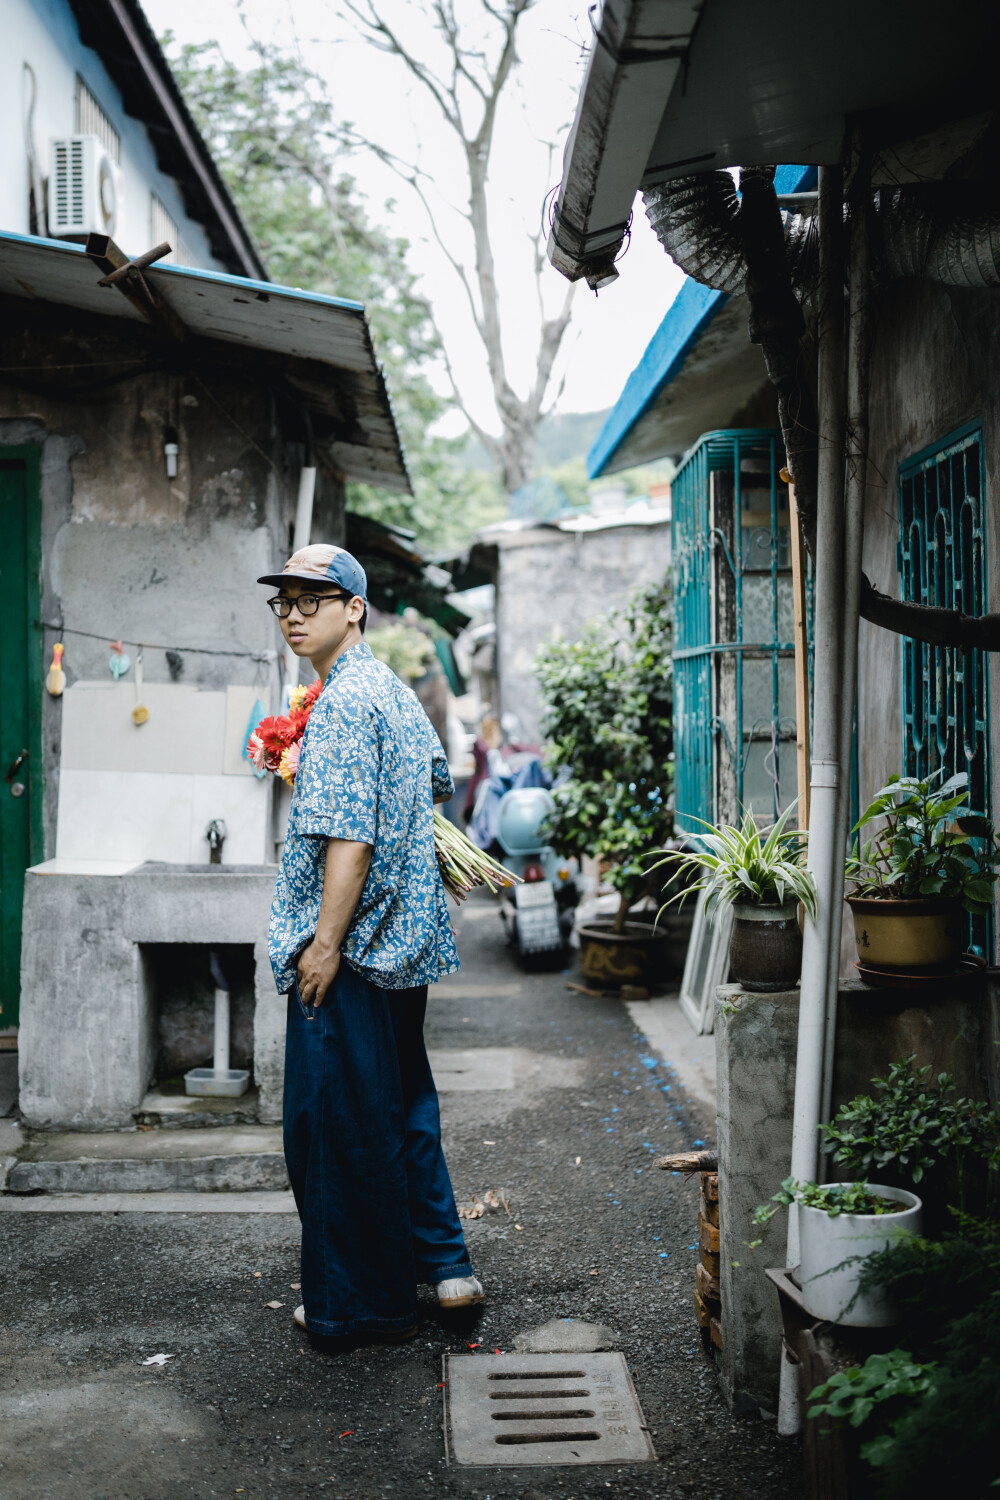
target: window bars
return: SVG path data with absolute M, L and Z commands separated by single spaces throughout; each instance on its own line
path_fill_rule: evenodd
M 974 616 L 988 611 L 983 499 L 985 479 L 982 426 L 977 422 L 963 428 L 902 464 L 899 471 L 900 530 L 898 557 L 902 599 L 955 609 Z M 903 642 L 903 768 L 906 774 L 924 776 L 942 770 L 945 777 L 965 770 L 969 775 L 969 801 L 975 809 L 991 815 L 989 747 L 988 658 L 985 652 L 933 646 L 905 638 Z M 977 918 L 970 928 L 970 941 L 992 958 L 992 922 Z
M 794 645 L 788 489 L 779 477 L 784 451 L 780 433 L 769 429 L 720 430 L 703 436 L 685 458 L 672 484 L 675 618 L 674 681 L 675 721 L 675 820 L 678 831 L 698 832 L 697 819 L 733 822 L 747 805 L 765 822 L 775 818 L 796 796 Z

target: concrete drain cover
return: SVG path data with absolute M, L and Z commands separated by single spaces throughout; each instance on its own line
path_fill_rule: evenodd
M 449 1460 L 460 1466 L 538 1466 L 649 1462 L 656 1458 L 623 1355 L 619 1353 L 444 1356 L 446 1418 L 445 1426 Z

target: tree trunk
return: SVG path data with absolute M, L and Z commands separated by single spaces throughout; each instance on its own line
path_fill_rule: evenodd
M 624 933 L 628 914 L 631 904 L 626 893 L 622 891 L 621 896 L 619 909 L 614 920 L 614 930 L 616 934 L 620 934 Z

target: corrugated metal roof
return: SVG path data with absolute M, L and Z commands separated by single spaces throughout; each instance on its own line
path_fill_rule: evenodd
M 360 303 L 244 278 L 178 266 L 155 265 L 143 273 L 156 300 L 162 299 L 188 330 L 190 353 L 211 352 L 216 359 L 237 357 L 243 366 L 283 380 L 291 396 L 328 423 L 329 432 L 319 440 L 344 476 L 395 490 L 409 491 L 409 479 L 385 381 L 378 365 L 364 309 Z M 118 289 L 98 286 L 102 274 L 79 246 L 65 242 L 0 233 L 0 296 L 61 306 L 147 328 L 147 319 Z

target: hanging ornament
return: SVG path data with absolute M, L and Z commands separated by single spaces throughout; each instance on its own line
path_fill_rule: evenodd
M 53 656 L 47 678 L 47 687 L 49 694 L 53 697 L 61 696 L 65 687 L 65 674 L 62 664 L 64 649 L 64 643 L 56 643 L 53 648 Z
M 123 641 L 119 640 L 110 644 L 112 653 L 108 664 L 112 675 L 117 682 L 128 671 L 131 664 L 129 655 L 123 652 Z
M 132 712 L 133 722 L 138 726 L 146 723 L 149 717 L 149 710 L 142 703 L 143 671 L 143 656 L 142 649 L 140 645 L 137 656 L 134 675 L 136 704 Z

